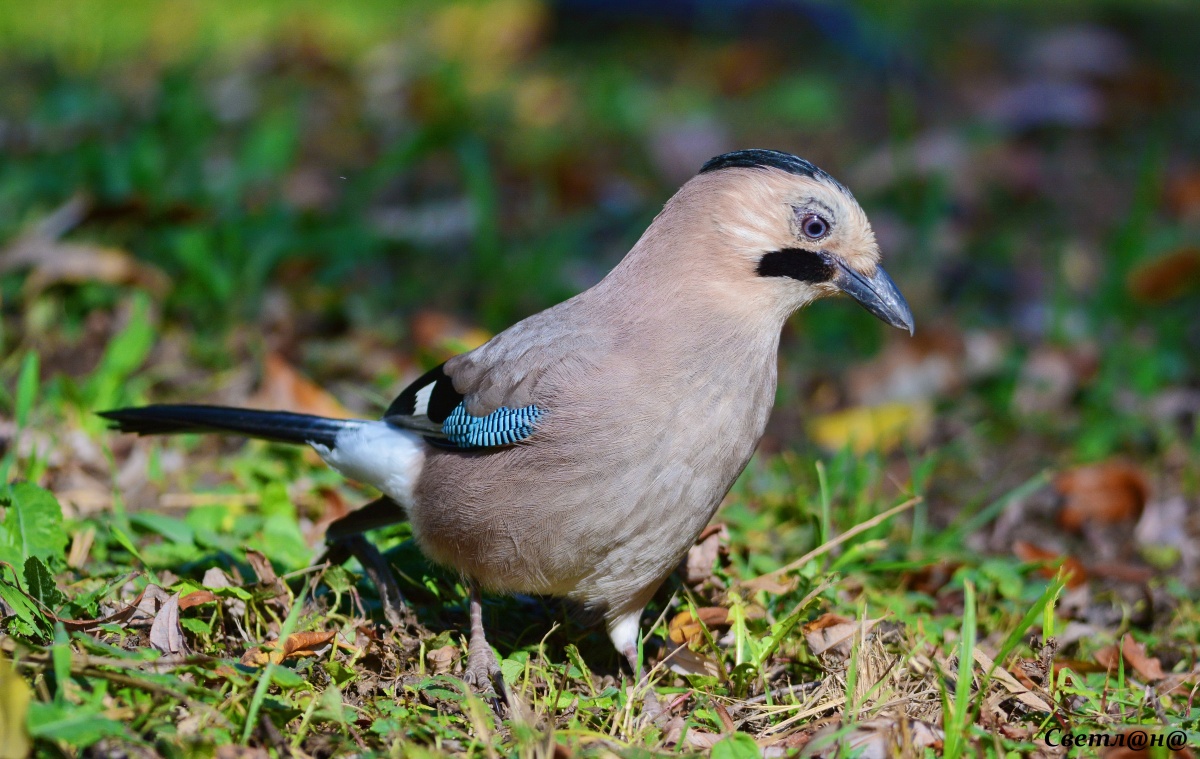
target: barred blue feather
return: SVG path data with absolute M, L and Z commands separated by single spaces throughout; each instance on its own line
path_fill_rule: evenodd
M 448 442 L 460 448 L 473 448 L 511 445 L 532 435 L 535 425 L 544 412 L 536 405 L 513 409 L 501 407 L 483 417 L 472 416 L 467 412 L 465 404 L 459 404 L 443 422 L 442 431 Z

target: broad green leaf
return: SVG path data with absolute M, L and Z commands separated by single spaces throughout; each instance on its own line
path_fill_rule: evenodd
M 312 551 L 306 543 L 300 530 L 296 509 L 291 501 L 283 484 L 278 482 L 272 482 L 263 488 L 260 506 L 264 519 L 262 530 L 265 542 L 261 548 L 273 561 L 278 561 L 290 569 L 306 566 L 312 556 Z
M 130 522 L 136 526 L 160 535 L 173 543 L 189 545 L 194 544 L 195 531 L 193 527 L 182 520 L 149 511 L 135 512 L 129 516 Z
M 744 733 L 733 733 L 715 744 L 712 748 L 711 755 L 712 759 L 758 759 L 761 755 L 759 748 L 753 738 Z
M 34 737 L 64 742 L 77 748 L 85 748 L 106 737 L 121 736 L 126 735 L 126 727 L 121 723 L 101 716 L 77 705 L 35 702 L 30 705 L 27 722 L 29 733 Z
M 205 620 L 198 618 L 181 618 L 180 623 L 183 628 L 196 635 L 205 636 L 210 636 L 212 632 L 211 625 Z
M 151 301 L 144 292 L 138 292 L 134 296 L 128 322 L 125 326 L 109 343 L 87 386 L 87 397 L 90 404 L 97 408 L 110 408 L 120 399 L 122 385 L 127 377 L 140 367 L 155 343 L 157 331 L 152 319 Z
M 0 600 L 12 611 L 12 615 L 7 621 L 9 632 L 19 634 L 28 637 L 47 637 L 51 628 L 49 622 L 28 596 L 13 584 L 6 580 L 7 570 L 0 570 Z
M 348 592 L 355 586 L 355 581 L 350 572 L 340 565 L 335 565 L 326 570 L 323 576 L 323 581 L 327 587 L 339 596 Z
M 330 676 L 333 682 L 340 687 L 354 680 L 358 677 L 358 673 L 354 668 L 346 666 L 336 661 L 322 661 L 322 666 Z
M 4 519 L 0 524 L 0 561 L 5 561 L 16 567 L 23 567 L 28 556 L 36 556 L 54 570 L 64 566 L 67 536 L 63 526 L 61 507 L 51 493 L 31 483 L 18 482 L 10 485 L 0 495 L 0 503 L 5 509 Z
M 55 611 L 68 599 L 57 587 L 53 577 L 43 562 L 35 556 L 29 556 L 25 562 L 24 573 L 27 593 L 49 611 Z

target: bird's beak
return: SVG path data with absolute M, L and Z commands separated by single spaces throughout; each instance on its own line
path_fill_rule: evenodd
M 914 330 L 913 317 L 909 306 L 892 279 L 883 268 L 877 266 L 875 275 L 869 278 L 853 270 L 843 262 L 835 258 L 838 271 L 833 279 L 833 283 L 863 306 L 868 311 L 883 321 L 895 327 L 907 330 L 912 335 Z

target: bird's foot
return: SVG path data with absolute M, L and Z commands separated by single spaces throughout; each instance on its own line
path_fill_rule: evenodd
M 467 663 L 463 678 L 472 691 L 490 700 L 493 709 L 500 717 L 503 704 L 511 707 L 513 703 L 503 678 L 501 669 L 495 653 L 487 641 L 482 620 L 482 600 L 478 586 L 472 585 L 470 597 L 470 632 Z
M 482 695 L 497 695 L 496 685 L 500 682 L 500 689 L 503 689 L 502 673 L 497 659 L 491 647 L 484 641 L 482 645 L 476 645 L 476 641 L 472 640 L 469 646 L 468 656 L 463 678 L 472 690 Z

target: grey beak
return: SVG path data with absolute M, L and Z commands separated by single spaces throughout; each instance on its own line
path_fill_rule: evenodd
M 913 317 L 909 306 L 893 280 L 882 267 L 877 267 L 874 277 L 869 278 L 855 271 L 838 259 L 834 258 L 838 270 L 832 281 L 844 292 L 854 299 L 873 315 L 892 326 L 906 330 L 912 335 L 914 330 Z

